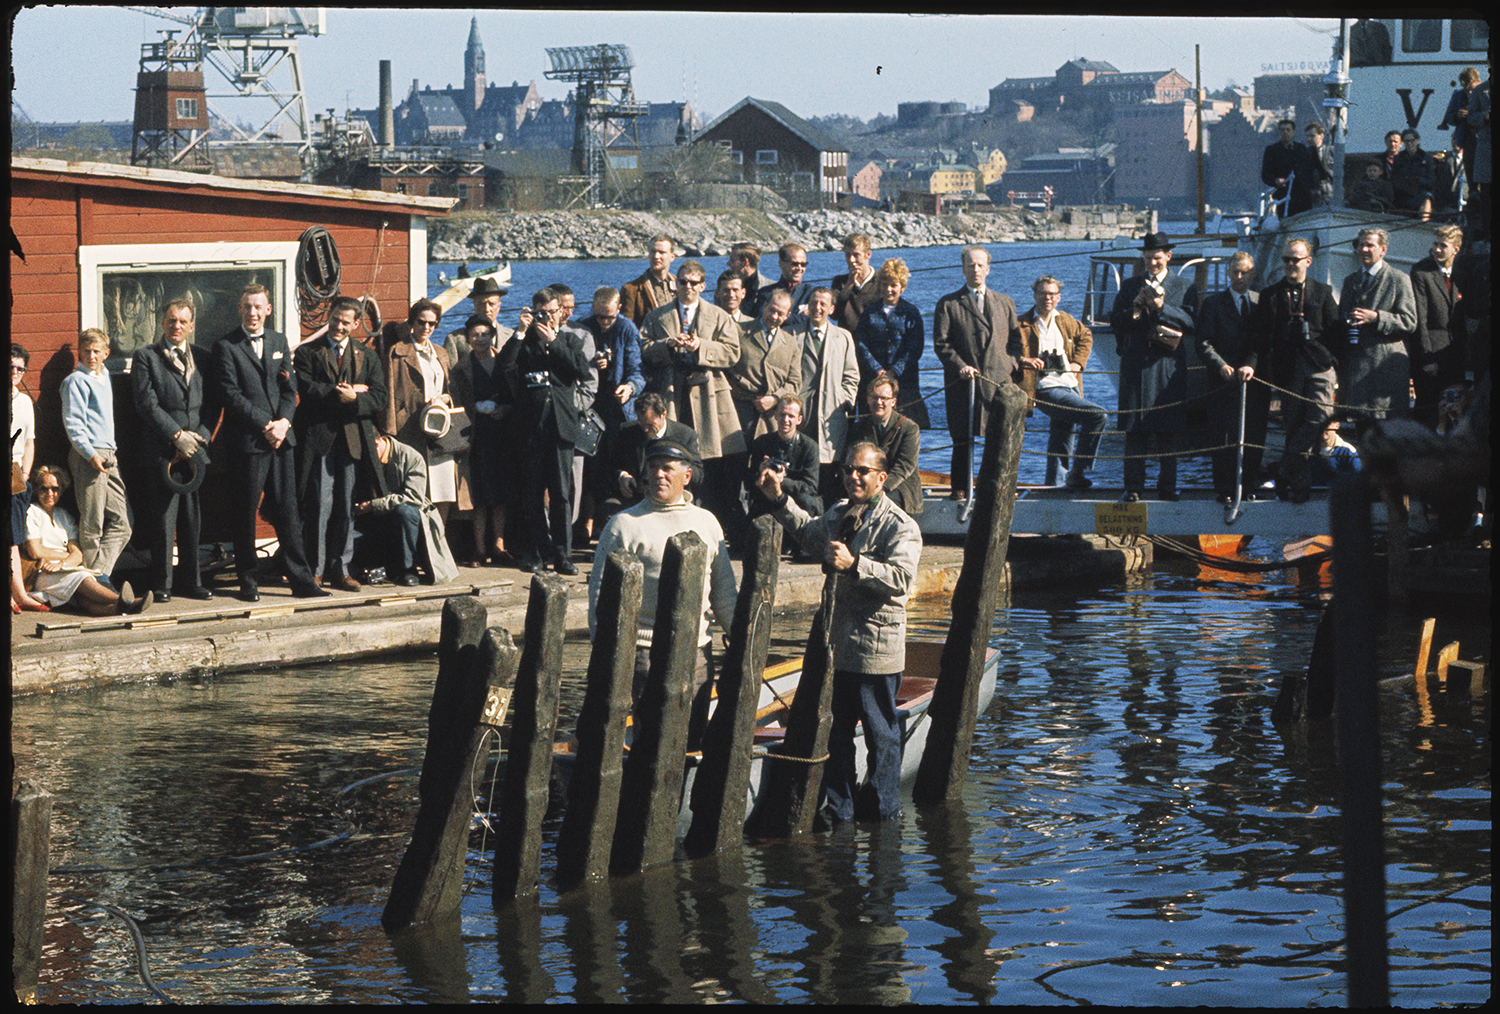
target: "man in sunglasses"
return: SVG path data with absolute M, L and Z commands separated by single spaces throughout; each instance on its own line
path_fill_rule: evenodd
M 834 655 L 832 722 L 823 786 L 826 810 L 835 821 L 862 819 L 894 820 L 902 816 L 899 792 L 902 744 L 895 699 L 905 665 L 906 604 L 912 589 L 923 545 L 918 525 L 884 493 L 888 475 L 884 452 L 871 442 L 852 444 L 842 469 L 847 498 L 817 519 L 802 510 L 783 488 L 780 470 L 762 467 L 758 488 L 774 505 L 773 515 L 811 556 L 820 559 L 832 582 L 832 614 L 827 628 Z M 867 756 L 867 782 L 863 793 L 858 792 L 853 736 L 856 722 L 863 724 Z
M 1307 277 L 1313 254 L 1309 240 L 1293 237 L 1283 246 L 1283 279 L 1262 291 L 1254 308 L 1251 331 L 1254 345 L 1270 352 L 1274 384 L 1290 393 L 1281 396 L 1286 435 L 1277 495 L 1299 503 L 1308 501 L 1312 482 L 1308 462 L 1332 414 L 1336 382 L 1336 359 L 1329 345 L 1336 340 L 1339 326 L 1339 308 L 1331 286 Z

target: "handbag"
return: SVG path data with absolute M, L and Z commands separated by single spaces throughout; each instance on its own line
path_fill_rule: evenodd
M 576 450 L 586 456 L 592 457 L 597 454 L 605 427 L 604 420 L 594 408 L 590 407 L 579 412 L 579 435 L 575 445 Z
M 1168 351 L 1176 351 L 1182 340 L 1182 333 L 1164 334 L 1159 325 L 1151 334 L 1150 339 L 1152 343 Z
M 429 448 L 434 455 L 458 456 L 467 453 L 470 448 L 472 432 L 472 424 L 465 409 L 456 408 L 448 410 L 448 425 L 438 434 L 429 434 Z

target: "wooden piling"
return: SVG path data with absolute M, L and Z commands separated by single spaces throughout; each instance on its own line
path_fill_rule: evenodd
M 50 845 L 51 793 L 27 780 L 21 780 L 13 790 L 10 844 L 13 877 L 12 906 L 13 960 L 13 988 L 17 1001 L 34 1004 L 43 947 Z
M 541 827 L 548 805 L 565 629 L 568 581 L 552 575 L 536 574 L 532 579 L 523 642 L 510 709 L 511 732 L 507 751 L 505 775 L 499 799 L 499 827 L 496 837 L 492 887 L 493 900 L 497 905 L 538 893 L 540 878 Z
M 694 688 L 693 681 L 708 561 L 706 544 L 693 532 L 675 534 L 667 541 L 658 588 L 658 606 L 654 624 L 647 685 L 636 704 L 632 747 L 623 771 L 620 813 L 612 848 L 611 873 L 618 876 L 672 860 L 675 847 L 677 820 L 681 804 L 688 722 Z
M 617 818 L 622 777 L 626 721 L 630 708 L 643 573 L 641 561 L 622 551 L 613 552 L 605 561 L 597 601 L 594 634 L 584 699 L 577 721 L 575 757 L 562 824 L 557 843 L 557 882 L 565 888 L 607 876 Z
M 763 762 L 769 766 L 763 779 L 764 790 L 749 832 L 759 837 L 783 837 L 805 834 L 813 829 L 828 749 L 831 721 L 831 704 L 834 669 L 833 648 L 828 636 L 840 577 L 830 573 L 825 579 L 822 603 L 814 617 L 804 656 L 803 670 L 787 716 L 786 731 L 780 750 L 773 749 Z
M 977 714 L 978 697 L 1007 558 L 1027 400 L 1018 386 L 1007 384 L 991 399 L 992 408 L 961 572 L 953 593 L 950 626 L 941 657 L 939 676 L 928 713 L 931 725 L 914 788 L 914 800 L 920 804 L 958 798 L 964 784 Z
M 1369 504 L 1369 488 L 1362 472 L 1337 476 L 1329 500 L 1330 531 L 1334 541 L 1336 667 L 1345 934 L 1346 938 L 1347 1000 L 1351 1007 L 1382 1007 L 1390 1004 L 1385 876 L 1381 794 L 1379 697 L 1375 677 L 1375 622 L 1379 612 Z
M 683 844 L 688 855 L 696 857 L 739 845 L 743 838 L 756 711 L 769 645 L 781 548 L 782 527 L 768 514 L 753 521 L 752 550 L 747 554 L 736 611 L 717 685 L 717 701 L 703 740 L 703 758 L 695 776 L 691 798 L 692 822 Z
M 420 803 L 412 839 L 399 865 L 382 918 L 382 924 L 390 933 L 458 909 L 472 810 L 471 773 L 485 737 L 484 718 L 492 680 L 499 684 L 509 680 L 503 651 L 487 664 L 481 658 L 480 645 L 487 619 L 487 609 L 471 596 L 448 598 L 442 612 L 438 673 L 429 714 L 429 736 L 419 786 Z
M 1437 681 L 1441 684 L 1445 684 L 1448 677 L 1448 669 L 1453 662 L 1457 661 L 1460 648 L 1459 642 L 1455 641 L 1446 645 L 1439 651 L 1436 666 Z

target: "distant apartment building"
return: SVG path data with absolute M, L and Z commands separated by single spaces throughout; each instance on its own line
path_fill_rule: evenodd
M 1267 146 L 1279 140 L 1276 124 L 1279 117 L 1275 111 L 1254 109 L 1247 112 L 1237 107 L 1213 122 L 1204 121 L 1209 156 L 1206 166 L 1206 189 L 1210 203 L 1224 210 L 1254 209 L 1263 186 L 1260 176 L 1261 159 Z
M 1006 170 L 1002 178 L 988 185 L 986 189 L 991 199 L 998 204 L 1008 203 L 1007 193 L 1039 193 L 1049 186 L 1053 189 L 1053 206 L 1107 204 L 1115 202 L 1114 177 L 1114 144 L 1107 144 L 1094 148 L 1065 148 L 1055 152 L 1032 155 Z
M 1298 123 L 1300 140 L 1302 127 L 1315 120 L 1327 126 L 1327 118 L 1322 102 L 1325 93 L 1321 74 L 1271 74 L 1257 77 L 1254 82 L 1254 104 L 1256 109 L 1279 112 Z
M 850 178 L 850 189 L 852 194 L 869 202 L 878 202 L 882 198 L 881 185 L 884 169 L 880 163 L 867 160 Z
M 763 185 L 788 201 L 791 207 L 834 206 L 843 194 L 849 193 L 848 152 L 837 140 L 776 102 L 746 97 L 702 129 L 693 144 L 721 144 L 728 148 L 733 165 L 739 167 L 742 183 Z
M 1196 203 L 1196 112 L 1193 102 L 1176 101 L 1134 104 L 1116 109 L 1115 194 L 1117 201 L 1139 206 L 1152 206 L 1171 212 L 1191 211 Z

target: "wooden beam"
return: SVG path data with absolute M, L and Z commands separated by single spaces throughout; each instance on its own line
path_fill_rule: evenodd
M 641 560 L 621 550 L 606 558 L 598 595 L 594 636 L 583 703 L 576 726 L 576 753 L 565 812 L 557 843 L 557 881 L 564 888 L 605 877 L 608 871 L 621 791 L 626 721 L 630 709 L 643 574 Z
M 538 893 L 540 878 L 541 825 L 548 806 L 569 581 L 553 575 L 535 574 L 532 579 L 523 646 L 510 707 L 511 725 L 505 776 L 499 802 L 500 827 L 496 839 L 492 893 L 496 905 Z
M 612 850 L 611 873 L 618 876 L 668 862 L 673 858 L 684 776 L 687 729 L 692 696 L 707 563 L 707 548 L 701 537 L 686 531 L 668 539 L 659 582 L 657 614 L 654 621 L 647 687 L 637 700 L 632 748 L 623 773 L 621 809 Z
M 920 804 L 956 799 L 962 791 L 977 714 L 978 697 L 1006 565 L 1027 399 L 1019 387 L 1006 383 L 992 399 L 979 479 L 974 492 L 973 516 L 965 545 L 964 563 L 952 599 L 952 616 L 940 663 L 940 672 L 928 713 L 931 725 L 914 788 L 914 800 Z
M 768 514 L 753 520 L 751 550 L 747 554 L 734 620 L 718 681 L 717 703 L 703 740 L 703 759 L 695 775 L 691 804 L 693 819 L 683 843 L 688 854 L 695 857 L 738 846 L 743 839 L 756 713 L 769 645 L 782 541 L 782 527 Z
M 43 950 L 50 840 L 51 793 L 23 778 L 14 786 L 10 835 L 11 864 L 13 873 L 12 890 L 13 985 L 17 1001 L 34 1004 Z

